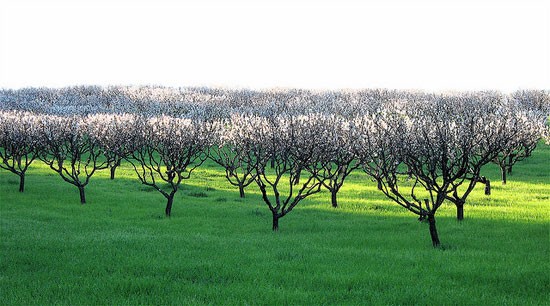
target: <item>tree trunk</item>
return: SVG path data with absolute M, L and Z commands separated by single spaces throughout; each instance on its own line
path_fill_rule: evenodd
M 81 204 L 85 204 L 86 202 L 84 187 L 85 186 L 78 186 L 80 196 L 80 200 Z
M 173 201 L 174 195 L 172 194 L 168 196 L 167 200 L 167 204 L 165 209 L 165 213 L 166 217 L 170 217 L 171 216 L 171 212 Z
M 278 231 L 279 227 L 278 220 L 279 222 L 279 215 L 276 213 L 272 213 L 273 217 L 273 221 L 272 230 L 274 231 Z
M 377 180 L 378 184 L 377 185 L 378 190 L 382 190 L 383 189 L 382 182 L 379 180 Z
M 485 195 L 490 195 L 491 193 L 491 189 L 490 180 L 488 179 L 486 179 L 485 184 Z
M 114 180 L 115 176 L 115 173 L 117 166 L 116 164 L 114 165 L 110 168 L 110 179 L 113 180 Z
M 507 170 L 508 174 L 512 174 L 513 159 L 515 156 L 515 154 L 510 154 L 508 158 L 508 166 Z
M 501 167 L 501 171 L 502 183 L 504 185 L 506 185 L 507 181 L 507 179 L 506 166 L 502 166 L 504 167 Z
M 115 176 L 115 172 L 118 166 L 120 166 L 121 161 L 119 160 L 115 162 L 110 168 L 110 179 L 113 180 L 114 180 Z
M 238 185 L 239 189 L 240 198 L 245 198 L 245 196 L 244 187 L 242 183 L 241 183 Z
M 337 208 L 338 207 L 337 200 L 337 191 L 339 190 L 335 189 L 332 189 L 331 192 L 331 203 L 333 208 Z
M 273 158 L 271 158 L 270 166 L 271 168 L 275 168 L 275 159 Z
M 295 176 L 293 184 L 296 185 L 298 185 L 300 181 L 301 171 L 301 170 L 300 168 L 297 172 L 296 176 Z
M 19 188 L 19 192 L 24 192 L 25 178 L 25 173 L 23 172 L 19 174 L 20 180 Z
M 436 223 L 435 218 L 433 214 L 428 214 L 429 228 L 432 241 L 433 247 L 437 247 L 440 245 L 440 241 L 438 235 L 436 227 Z
M 457 210 L 457 219 L 458 221 L 462 221 L 464 218 L 464 203 L 460 202 L 462 203 L 455 203 Z

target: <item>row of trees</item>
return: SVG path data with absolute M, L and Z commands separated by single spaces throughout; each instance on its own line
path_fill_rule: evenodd
M 246 186 L 256 185 L 272 215 L 272 229 L 278 231 L 280 219 L 290 212 L 305 198 L 320 191 L 324 187 L 331 191 L 331 206 L 338 207 L 337 195 L 346 178 L 352 171 L 360 169 L 370 175 L 384 194 L 396 203 L 429 223 L 430 234 L 434 247 L 440 244 L 435 221 L 436 212 L 446 200 L 456 206 L 458 220 L 463 218 L 466 199 L 478 182 L 485 182 L 480 173 L 484 164 L 504 159 L 508 166 L 529 155 L 540 137 L 546 133 L 545 121 L 548 115 L 532 105 L 541 100 L 548 102 L 548 96 L 525 93 L 521 100 L 496 93 L 433 95 L 431 100 L 417 99 L 415 94 L 386 98 L 362 105 L 355 114 L 333 113 L 289 110 L 285 108 L 271 107 L 251 112 L 227 111 L 228 116 L 178 117 L 145 113 L 51 115 L 15 110 L 0 112 L 0 166 L 20 176 L 20 191 L 24 190 L 25 172 L 32 161 L 40 159 L 65 180 L 78 188 L 81 202 L 86 203 L 85 188 L 95 171 L 110 168 L 113 179 L 116 167 L 125 159 L 132 165 L 139 180 L 162 194 L 166 199 L 165 214 L 170 216 L 175 195 L 183 181 L 190 178 L 193 171 L 209 158 L 224 168 L 227 181 L 238 187 L 240 196 L 244 198 Z
M 111 86 L 107 87 L 91 86 L 77 86 L 56 89 L 52 88 L 44 88 L 0 89 L 0 109 L 27 111 L 56 115 L 83 115 L 99 113 L 132 113 L 140 115 L 157 116 L 164 115 L 176 117 L 199 118 L 229 118 L 232 113 L 263 115 L 284 113 L 296 115 L 314 113 L 334 114 L 348 118 L 361 114 L 369 114 L 372 110 L 383 108 L 385 103 L 401 100 L 429 103 L 442 97 L 464 97 L 475 100 L 488 96 L 521 104 L 526 108 L 536 110 L 546 114 L 550 114 L 549 90 L 520 90 L 506 95 L 496 91 L 432 93 L 419 91 L 394 90 L 386 89 L 330 90 L 280 89 L 259 90 L 210 88 L 201 87 L 179 88 L 152 86 Z

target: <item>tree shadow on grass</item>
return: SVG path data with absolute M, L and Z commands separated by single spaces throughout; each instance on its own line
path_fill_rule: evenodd
M 417 221 L 417 216 L 409 213 L 380 194 L 374 192 L 360 193 L 355 197 L 342 199 L 340 209 L 331 209 L 329 194 L 325 192 L 304 200 L 290 213 L 281 220 L 281 232 L 295 234 L 320 232 L 329 233 L 348 221 L 355 226 L 364 223 L 367 227 L 363 229 L 368 232 L 369 226 L 383 227 L 394 236 L 403 236 L 423 244 L 429 241 L 428 225 Z M 224 218 L 227 220 L 219 220 L 219 224 L 239 223 L 237 220 L 246 216 L 263 219 L 262 226 L 269 230 L 270 215 L 268 208 L 264 205 L 258 190 L 252 184 L 247 190 L 247 196 L 243 199 L 239 198 L 238 190 L 226 182 L 222 170 L 212 167 L 208 169 L 209 176 L 214 182 L 204 180 L 199 170 L 196 177 L 184 182 L 176 195 L 173 219 L 182 216 L 188 217 L 188 207 L 193 207 L 195 214 L 198 209 L 208 209 L 207 205 L 215 207 L 214 218 Z M 162 219 L 165 200 L 163 196 L 153 188 L 141 184 L 136 178 L 121 175 L 114 180 L 108 179 L 106 170 L 100 175 L 93 177 L 87 189 L 90 209 L 97 205 L 104 209 L 108 207 L 111 215 L 117 212 L 123 215 L 128 215 L 128 210 L 136 209 L 152 211 L 148 215 L 155 219 Z M 518 230 L 525 226 L 525 222 L 504 219 L 484 218 L 475 214 L 460 223 L 455 218 L 440 214 L 437 218 L 438 226 L 443 244 L 443 249 L 451 250 L 459 238 L 469 241 L 472 236 L 483 236 L 490 233 L 492 229 L 505 228 L 510 229 L 512 224 L 518 224 Z M 43 171 L 29 174 L 28 189 L 25 194 L 25 201 L 34 198 L 46 201 L 55 201 L 70 205 L 78 205 L 78 190 L 73 186 L 64 182 L 60 178 L 55 180 Z M 0 184 L 4 183 L 5 193 L 11 201 L 17 201 L 20 196 L 9 182 L 15 179 L 7 174 L 0 176 Z M 477 232 L 468 231 L 465 235 L 460 234 L 471 224 L 478 224 L 472 228 L 483 227 Z M 521 235 L 506 233 L 505 236 L 521 240 Z M 367 179 L 364 184 L 374 188 L 374 183 Z M 548 195 L 540 195 L 541 200 L 548 199 Z M 419 231 L 415 236 L 409 231 Z M 483 202 L 476 205 L 487 206 Z M 201 212 L 200 217 L 208 214 Z M 32 187 L 35 182 L 37 188 Z M 487 240 L 480 244 L 485 245 Z

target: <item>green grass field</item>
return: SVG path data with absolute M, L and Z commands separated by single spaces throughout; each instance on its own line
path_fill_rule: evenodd
M 442 247 L 436 250 L 432 247 L 427 224 L 418 222 L 416 216 L 388 200 L 362 172 L 354 172 L 341 190 L 338 209 L 331 208 L 329 193 L 323 192 L 305 200 L 280 221 L 280 232 L 271 232 L 271 216 L 254 185 L 249 186 L 245 200 L 238 197 L 238 190 L 226 182 L 221 169 L 209 162 L 198 169 L 177 194 L 170 220 L 164 217 L 165 199 L 156 191 L 139 183 L 130 167 L 123 165 L 114 181 L 108 180 L 108 171 L 99 172 L 87 187 L 87 205 L 79 205 L 78 190 L 37 161 L 28 172 L 25 193 L 18 193 L 18 177 L 6 171 L 0 171 L 0 305 L 55 304 L 302 304 L 381 304 L 550 305 L 550 147 L 541 144 L 530 158 L 516 165 L 507 185 L 501 186 L 497 167 L 489 165 L 483 173 L 492 180 L 492 196 L 484 196 L 482 184 L 470 196 L 465 208 L 465 221 L 455 221 L 455 206 L 448 203 L 438 213 L 438 226 Z

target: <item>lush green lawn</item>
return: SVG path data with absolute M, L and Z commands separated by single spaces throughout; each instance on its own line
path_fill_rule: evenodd
M 5 171 L 0 171 L 0 304 L 332 304 L 485 304 L 550 305 L 550 147 L 541 145 L 531 158 L 517 165 L 506 186 L 500 185 L 497 167 L 489 166 L 484 173 L 492 180 L 493 194 L 489 197 L 483 195 L 483 186 L 479 186 L 471 196 L 465 210 L 465 221 L 456 222 L 454 205 L 448 204 L 438 213 L 438 228 L 443 247 L 439 249 L 432 248 L 427 224 L 418 222 L 416 217 L 385 198 L 365 175 L 359 172 L 352 175 L 340 194 L 340 209 L 331 209 L 329 193 L 322 193 L 306 200 L 280 221 L 280 232 L 271 232 L 271 216 L 254 185 L 247 189 L 247 199 L 239 199 L 237 189 L 225 182 L 220 169 L 209 163 L 198 170 L 177 194 L 170 220 L 163 217 L 165 200 L 159 193 L 139 184 L 131 169 L 125 164 L 114 181 L 108 180 L 108 171 L 98 173 L 87 188 L 88 205 L 79 205 L 78 190 L 38 162 L 29 170 L 25 194 L 18 193 L 18 177 Z

